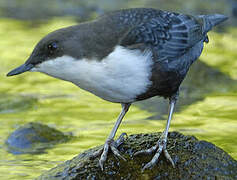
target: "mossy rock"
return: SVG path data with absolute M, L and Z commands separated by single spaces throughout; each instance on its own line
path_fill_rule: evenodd
M 7 150 L 12 153 L 15 154 L 33 153 L 31 154 L 39 153 L 43 153 L 45 149 L 47 149 L 51 147 L 56 144 L 68 141 L 71 137 L 71 136 L 65 134 L 53 128 L 49 127 L 46 125 L 38 123 L 32 123 L 34 122 L 23 125 L 25 126 L 20 127 L 10 134 L 5 143 L 7 146 Z
M 180 179 L 184 180 L 197 179 L 229 179 L 237 179 L 237 161 L 235 160 L 225 152 L 211 143 L 204 141 L 200 141 L 192 136 L 185 136 L 177 132 L 171 132 L 168 136 L 168 141 L 167 148 L 171 156 L 175 163 L 175 168 L 166 160 L 162 154 L 157 165 L 150 170 L 142 171 L 142 167 L 151 160 L 152 155 L 142 155 L 133 157 L 134 152 L 151 147 L 156 143 L 161 134 L 162 133 L 140 134 L 131 135 L 126 139 L 125 143 L 120 146 L 119 149 L 121 153 L 127 160 L 126 162 L 113 157 L 111 153 L 110 153 L 106 162 L 104 171 L 102 172 L 98 164 L 99 158 L 92 159 L 90 155 L 100 147 L 93 148 L 84 152 L 60 165 L 44 173 L 36 179 L 41 180 L 65 179 L 69 180 L 84 179 L 173 179 Z

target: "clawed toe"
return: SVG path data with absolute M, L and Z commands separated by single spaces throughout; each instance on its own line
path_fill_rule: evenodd
M 174 168 L 175 166 L 175 165 L 173 161 L 166 148 L 166 138 L 161 137 L 157 144 L 154 146 L 146 150 L 142 150 L 135 153 L 134 152 L 134 156 L 136 156 L 142 154 L 151 154 L 155 152 L 155 154 L 150 162 L 145 165 L 142 169 L 142 171 L 147 170 L 145 169 L 149 169 L 151 168 L 157 163 L 161 153 L 163 152 L 167 160 L 168 159 L 171 163 Z
M 163 150 L 163 151 L 166 158 L 166 160 L 167 158 L 172 165 L 174 169 L 175 167 L 175 165 L 171 157 L 166 149 Z
M 115 142 L 116 143 L 116 147 L 118 147 L 122 144 L 124 143 L 125 139 L 124 137 L 126 136 L 126 139 L 128 137 L 127 133 L 122 133 L 119 137 Z
M 143 154 L 151 154 L 157 149 L 158 145 L 156 145 L 148 149 L 139 151 L 135 153 L 134 152 L 134 156 L 140 155 Z
M 120 144 L 121 144 L 123 143 L 118 144 L 114 141 L 112 140 L 108 140 L 110 141 L 106 141 L 105 146 L 104 144 L 103 152 L 99 161 L 99 165 L 100 165 L 102 172 L 104 168 L 104 164 L 107 159 L 108 154 L 109 150 L 110 149 L 115 156 L 125 161 L 127 160 L 119 153 L 119 152 L 117 148 Z
M 127 160 L 119 153 L 118 149 L 113 146 L 110 146 L 111 149 L 114 155 L 125 161 Z
M 107 140 L 102 148 L 96 151 L 92 154 L 92 157 L 99 157 L 97 156 L 101 155 L 99 162 L 100 167 L 103 172 L 104 166 L 104 164 L 107 159 L 108 154 L 109 150 L 110 149 L 115 156 L 125 161 L 127 160 L 122 156 L 117 148 L 123 143 L 125 138 L 123 137 L 128 135 L 126 133 L 122 133 L 119 138 L 115 141 L 113 139 L 109 139 Z
M 145 165 L 142 169 L 143 172 L 144 170 L 152 168 L 155 164 L 156 165 L 159 159 L 161 153 L 164 152 L 165 157 L 170 161 L 173 167 L 174 167 L 174 165 L 173 161 L 170 156 L 167 150 L 166 151 L 166 146 L 161 146 L 163 145 L 159 146 L 155 154 L 150 162 Z

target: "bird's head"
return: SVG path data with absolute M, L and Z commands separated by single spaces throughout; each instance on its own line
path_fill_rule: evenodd
M 35 47 L 33 51 L 27 61 L 22 65 L 16 68 L 8 73 L 7 76 L 11 76 L 20 74 L 29 71 L 36 71 L 45 73 L 51 75 L 50 73 L 51 69 L 49 68 L 53 68 L 56 61 L 54 61 L 58 59 L 61 57 L 65 56 L 72 57 L 76 59 L 78 59 L 82 58 L 83 54 L 80 47 L 80 38 L 79 40 L 80 35 L 76 36 L 74 35 L 78 32 L 75 32 L 79 30 L 75 27 L 73 26 L 68 28 L 60 29 L 51 33 L 46 36 L 41 40 L 38 43 Z

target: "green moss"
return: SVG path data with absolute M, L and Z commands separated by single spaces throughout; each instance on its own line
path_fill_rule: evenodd
M 234 179 L 237 175 L 237 162 L 221 149 L 205 141 L 198 141 L 194 136 L 185 136 L 177 132 L 169 133 L 169 140 L 167 146 L 169 152 L 175 163 L 176 167 L 175 168 L 166 160 L 162 153 L 157 165 L 150 170 L 144 172 L 140 171 L 143 165 L 151 160 L 152 155 L 142 155 L 135 157 L 133 157 L 134 152 L 151 147 L 156 143 L 161 133 L 130 135 L 123 145 L 121 145 L 120 150 L 127 161 L 119 160 L 115 158 L 110 154 L 106 163 L 104 171 L 102 172 L 98 164 L 99 158 L 91 159 L 91 154 L 98 149 L 98 147 L 91 149 L 56 167 L 42 174 L 37 180 L 44 179 L 44 180 L 51 179 L 68 179 L 72 180 L 79 179 L 91 179 L 95 178 L 102 179 L 182 179 L 186 180 L 193 179 Z

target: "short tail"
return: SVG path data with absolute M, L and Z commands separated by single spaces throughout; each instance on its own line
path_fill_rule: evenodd
M 203 20 L 203 32 L 206 33 L 209 31 L 215 26 L 227 20 L 228 18 L 227 16 L 220 14 L 213 14 L 211 15 L 199 15 L 198 18 L 202 18 Z

